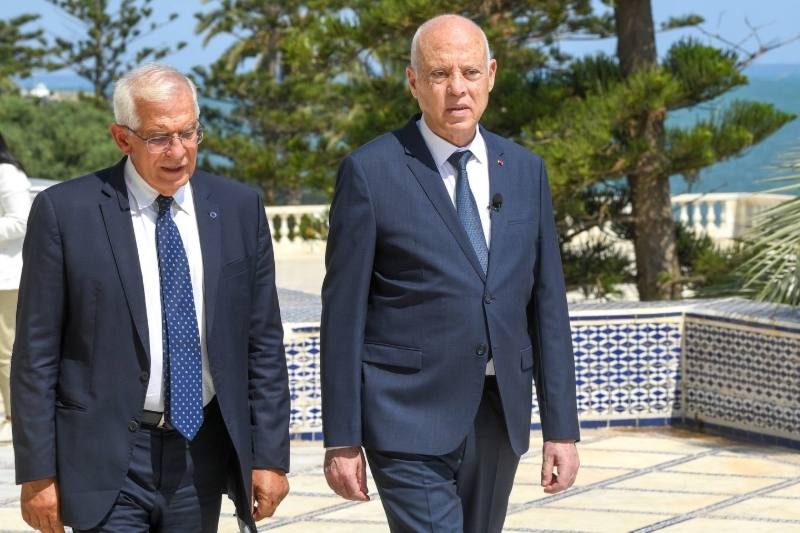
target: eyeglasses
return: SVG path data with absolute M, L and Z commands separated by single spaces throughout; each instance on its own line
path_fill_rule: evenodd
M 150 153 L 157 154 L 165 153 L 170 150 L 173 140 L 179 139 L 184 148 L 191 148 L 195 147 L 201 143 L 203 139 L 204 127 L 198 123 L 198 127 L 193 130 L 170 136 L 158 136 L 149 138 L 145 138 L 140 135 L 133 129 L 125 125 L 121 125 L 145 142 L 147 149 Z

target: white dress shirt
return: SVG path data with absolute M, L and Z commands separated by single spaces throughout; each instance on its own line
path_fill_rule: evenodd
M 432 156 L 447 189 L 454 206 L 456 205 L 456 194 L 455 189 L 458 170 L 446 160 L 455 152 L 469 150 L 473 153 L 466 167 L 470 188 L 475 199 L 482 225 L 487 246 L 490 250 L 491 221 L 488 207 L 490 203 L 490 187 L 488 169 L 488 158 L 486 144 L 478 128 L 473 141 L 464 147 L 458 147 L 443 139 L 432 132 L 425 122 L 424 114 L 417 124 L 424 140 Z
M 146 183 L 128 158 L 124 168 L 124 174 L 129 196 L 133 226 L 144 287 L 150 347 L 150 376 L 144 409 L 159 412 L 164 411 L 163 394 L 163 363 L 161 291 L 158 257 L 156 242 L 156 224 L 158 213 L 157 198 L 160 194 Z M 191 185 L 182 186 L 175 194 L 171 209 L 171 215 L 180 233 L 188 260 L 201 347 L 203 384 L 203 404 L 207 404 L 216 394 L 208 363 L 203 282 L 204 273 L 199 235 Z
M 464 147 L 458 147 L 443 139 L 430 130 L 426 123 L 423 115 L 417 124 L 424 140 L 444 181 L 452 202 L 456 207 L 456 194 L 455 189 L 458 170 L 446 160 L 455 152 L 469 150 L 473 153 L 466 165 L 470 188 L 475 199 L 487 246 L 490 250 L 491 220 L 489 207 L 490 203 L 490 186 L 488 168 L 488 156 L 485 141 L 477 127 L 474 139 Z M 495 375 L 493 360 L 487 362 L 486 375 Z

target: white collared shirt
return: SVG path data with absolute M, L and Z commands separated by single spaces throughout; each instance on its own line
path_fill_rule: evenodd
M 491 223 L 489 209 L 487 208 L 490 204 L 490 187 L 488 169 L 488 158 L 486 144 L 478 128 L 473 141 L 464 147 L 458 147 L 443 139 L 430 130 L 423 115 L 417 125 L 440 173 L 454 206 L 456 205 L 456 194 L 455 189 L 458 169 L 451 165 L 447 160 L 454 152 L 459 151 L 470 150 L 473 154 L 467 163 L 467 172 L 471 191 L 475 199 L 482 225 L 487 247 L 490 248 Z
M 152 411 L 163 411 L 163 362 L 161 293 L 159 267 L 156 240 L 156 224 L 158 213 L 157 198 L 159 194 L 137 172 L 130 159 L 125 162 L 124 172 L 125 180 L 128 191 L 134 232 L 143 281 L 149 334 L 150 362 L 150 377 L 144 409 Z M 185 185 L 175 193 L 171 209 L 171 214 L 179 230 L 188 260 L 201 347 L 203 384 L 203 404 L 207 404 L 214 397 L 215 391 L 208 363 L 203 282 L 204 275 L 201 249 L 192 189 Z
M 491 220 L 489 207 L 490 203 L 490 186 L 488 170 L 488 156 L 485 142 L 478 127 L 474 138 L 466 147 L 457 147 L 432 132 L 425 122 L 424 114 L 417 124 L 424 140 L 444 181 L 452 202 L 456 206 L 455 188 L 458 170 L 446 160 L 456 151 L 470 150 L 473 154 L 467 163 L 467 171 L 470 188 L 475 199 L 487 245 L 490 250 Z M 495 375 L 494 361 L 489 359 L 486 369 L 486 375 Z

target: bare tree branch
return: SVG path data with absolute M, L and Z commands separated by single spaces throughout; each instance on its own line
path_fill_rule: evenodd
M 735 66 L 740 70 L 748 66 L 759 57 L 771 51 L 796 41 L 800 40 L 800 34 L 786 40 L 773 39 L 764 43 L 759 34 L 759 31 L 770 24 L 758 26 L 752 25 L 747 17 L 745 17 L 745 23 L 750 31 L 749 35 L 738 43 L 734 42 L 723 37 L 719 33 L 719 25 L 721 22 L 722 14 L 720 14 L 717 31 L 713 33 L 700 26 L 697 26 L 698 31 L 714 40 L 718 41 L 735 50 L 743 57 Z M 751 40 L 755 40 L 759 47 L 754 51 L 748 50 L 744 45 Z
M 616 224 L 628 223 L 632 223 L 636 220 L 633 215 L 622 215 L 614 216 L 607 215 L 599 217 L 587 218 L 573 223 L 566 226 L 562 226 L 557 229 L 559 236 L 566 240 L 571 240 L 582 233 L 584 233 L 596 227 L 601 228 L 607 224 L 618 223 Z M 609 232 L 603 232 L 610 234 Z

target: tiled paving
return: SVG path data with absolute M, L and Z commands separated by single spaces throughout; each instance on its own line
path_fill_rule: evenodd
M 791 449 L 731 440 L 674 428 L 653 429 L 609 429 L 583 430 L 583 440 L 579 445 L 582 465 L 575 487 L 565 493 L 550 496 L 543 493 L 539 483 L 540 454 L 536 449 L 524 456 L 511 497 L 505 532 L 544 533 L 609 533 L 662 531 L 666 533 L 775 533 L 800 532 L 800 454 Z M 373 500 L 367 503 L 347 502 L 333 495 L 325 483 L 321 466 L 324 451 L 320 443 L 297 441 L 292 443 L 291 492 L 274 517 L 259 523 L 259 531 L 354 533 L 387 533 L 388 528 L 374 485 L 370 484 Z M 13 453 L 10 445 L 0 446 L 0 533 L 29 531 L 18 514 L 18 487 L 13 485 Z M 225 499 L 219 532 L 238 532 L 232 504 Z M 533 443 L 540 442 L 541 436 L 535 432 L 531 436 Z

